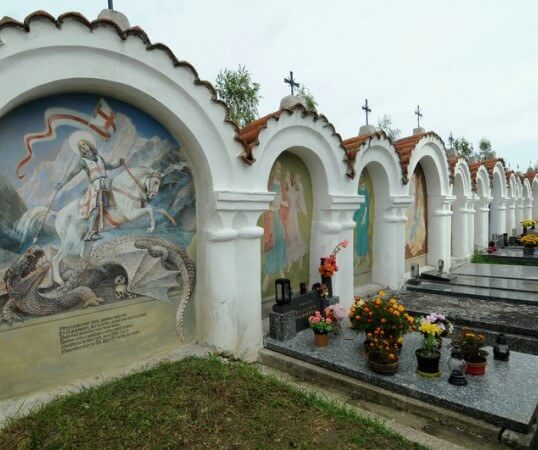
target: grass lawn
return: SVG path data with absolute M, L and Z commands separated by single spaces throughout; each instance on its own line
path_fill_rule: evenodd
M 479 252 L 475 252 L 471 258 L 471 263 L 493 264 L 506 265 L 511 265 L 534 266 L 538 266 L 538 261 L 520 261 L 500 260 L 496 258 L 491 256 L 485 255 Z
M 0 448 L 19 449 L 37 448 L 88 449 L 117 448 L 146 449 L 183 448 L 210 449 L 216 448 L 249 449 L 264 448 L 403 449 L 422 448 L 387 430 L 382 424 L 360 417 L 334 404 L 304 393 L 271 377 L 261 375 L 255 367 L 241 362 L 228 362 L 215 357 L 205 358 L 190 358 L 174 363 L 166 363 L 146 372 L 134 375 L 57 400 L 35 411 L 27 417 L 11 421 L 0 433 Z

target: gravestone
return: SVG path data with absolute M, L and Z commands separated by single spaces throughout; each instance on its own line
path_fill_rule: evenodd
M 313 315 L 317 310 L 322 311 L 328 306 L 338 303 L 338 297 L 330 297 L 323 300 L 316 291 L 311 291 L 305 294 L 293 297 L 289 305 L 281 306 L 274 304 L 269 316 L 270 322 L 270 336 L 275 339 L 280 340 L 287 340 L 295 336 L 296 332 L 301 331 L 309 327 L 308 318 Z

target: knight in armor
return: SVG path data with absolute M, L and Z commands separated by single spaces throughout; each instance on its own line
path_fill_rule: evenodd
M 99 224 L 102 219 L 102 215 L 104 211 L 112 206 L 113 199 L 110 188 L 110 182 L 107 171 L 116 169 L 124 165 L 125 161 L 122 157 L 117 163 L 113 164 L 107 162 L 98 153 L 95 140 L 90 133 L 82 132 L 76 132 L 70 139 L 71 147 L 78 152 L 80 158 L 75 166 L 63 180 L 57 184 L 56 189 L 60 190 L 76 176 L 83 171 L 88 177 L 89 184 L 87 189 L 79 204 L 79 218 L 83 226 L 82 236 L 85 241 L 94 241 L 100 239 L 99 232 Z

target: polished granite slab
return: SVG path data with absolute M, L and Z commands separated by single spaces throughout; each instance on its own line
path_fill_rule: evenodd
M 493 289 L 497 289 L 513 291 L 530 292 L 538 295 L 538 280 L 532 280 L 511 278 L 489 277 L 479 277 L 468 275 L 464 275 L 458 274 L 456 278 L 450 284 L 454 285 L 465 286 L 479 287 Z
M 466 296 L 494 301 L 498 300 L 518 304 L 534 304 L 538 305 L 538 294 L 534 292 L 525 292 L 492 288 L 486 287 L 461 285 L 445 283 L 436 283 L 423 281 L 418 285 L 407 284 L 407 289 L 412 291 L 436 293 L 455 296 Z
M 509 265 L 497 264 L 476 264 L 470 263 L 459 267 L 451 272 L 456 274 L 469 275 L 480 277 L 508 278 L 532 280 L 538 281 L 538 267 L 530 266 Z
M 416 333 L 406 336 L 401 356 L 399 373 L 391 376 L 378 375 L 368 368 L 366 358 L 362 351 L 363 336 L 346 339 L 342 334 L 330 338 L 328 347 L 319 348 L 314 345 L 314 338 L 311 330 L 304 330 L 288 341 L 282 342 L 267 338 L 264 343 L 266 348 L 347 375 L 392 391 L 456 411 L 517 432 L 527 433 L 536 415 L 538 400 L 538 356 L 512 352 L 508 362 L 495 361 L 490 354 L 485 376 L 467 376 L 469 384 L 463 387 L 452 386 L 447 382 L 449 374 L 447 366 L 449 340 L 444 338 L 441 364 L 442 376 L 436 379 L 425 379 L 416 374 L 416 358 L 413 351 L 420 346 L 421 336 Z M 492 348 L 487 348 L 491 355 Z

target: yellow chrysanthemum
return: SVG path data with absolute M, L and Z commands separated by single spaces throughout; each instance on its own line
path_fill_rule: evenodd
M 442 332 L 441 327 L 440 329 L 439 325 L 428 322 L 423 322 L 420 326 L 418 331 L 425 334 L 440 335 Z

